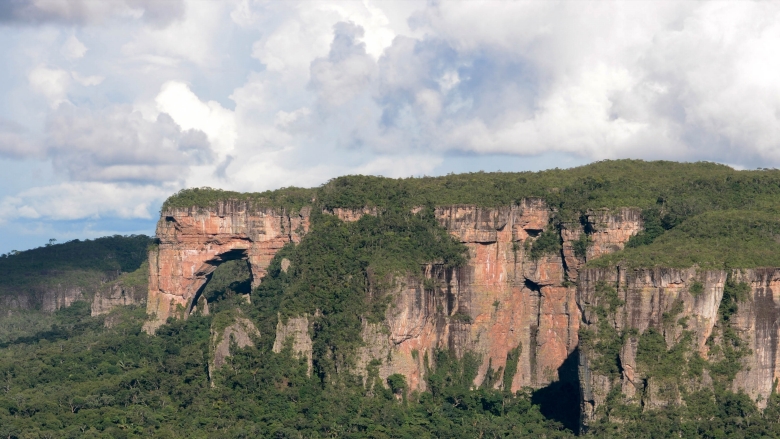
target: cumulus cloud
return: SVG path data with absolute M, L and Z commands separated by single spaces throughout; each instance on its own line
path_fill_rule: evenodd
M 0 202 L 0 223 L 15 218 L 30 219 L 77 220 L 81 219 L 118 218 L 128 219 L 135 218 L 152 219 L 156 209 L 151 203 L 165 198 L 173 188 L 154 185 L 136 185 L 96 182 L 68 182 L 57 185 L 45 186 L 28 189 L 14 196 L 4 197 Z
M 259 0 L 224 2 L 128 0 L 112 2 L 41 0 L 16 0 L 0 3 L 0 21 L 7 23 L 52 23 L 48 26 L 26 26 L 29 36 L 17 48 L 19 80 L 3 89 L 13 102 L 32 102 L 24 115 L 0 113 L 0 156 L 51 161 L 62 181 L 82 189 L 47 189 L 4 201 L 6 216 L 68 217 L 66 209 L 44 214 L 34 198 L 56 193 L 80 206 L 79 190 L 109 191 L 140 187 L 218 186 L 238 190 L 263 190 L 286 185 L 313 186 L 340 174 L 365 173 L 400 176 L 442 172 L 455 160 L 462 171 L 512 155 L 512 164 L 544 156 L 537 163 L 577 163 L 606 158 L 712 160 L 744 167 L 780 166 L 780 50 L 780 3 L 758 1 L 728 2 L 506 2 L 502 1 L 436 2 L 267 2 Z M 118 208 L 98 215 L 120 215 Z M 38 41 L 31 51 L 27 40 Z
M 181 17 L 184 11 L 184 6 L 182 0 L 168 0 L 164 1 L 146 0 L 121 0 L 103 1 L 81 0 L 7 0 L 0 3 L 0 23 L 29 23 L 34 24 L 49 23 L 72 24 L 84 25 L 103 22 L 110 18 L 118 16 L 141 17 L 151 24 L 158 26 L 167 24 Z
M 52 107 L 56 107 L 61 103 L 66 102 L 67 90 L 69 86 L 71 77 L 66 70 L 56 68 L 52 69 L 44 66 L 38 66 L 30 71 L 28 75 L 29 84 L 32 90 L 38 94 L 44 96 Z
M 376 63 L 366 52 L 364 43 L 358 42 L 358 38 L 364 35 L 363 29 L 352 23 L 342 23 L 334 25 L 334 38 L 327 58 L 318 58 L 311 62 L 311 85 L 325 105 L 334 105 L 338 106 L 348 102 L 367 88 L 371 83 L 376 71 Z
M 62 46 L 61 53 L 67 58 L 71 60 L 81 58 L 86 54 L 87 48 L 75 35 L 71 35 Z
M 71 105 L 61 105 L 49 117 L 47 124 L 47 141 L 48 153 L 57 169 L 64 170 L 73 181 L 117 181 L 151 183 L 178 181 L 186 177 L 190 166 L 209 162 L 213 157 L 210 142 L 202 131 L 193 129 L 183 130 L 167 113 L 160 113 L 154 121 L 145 120 L 141 113 L 128 106 L 113 106 L 96 111 L 75 107 Z
M 186 9 L 183 5 L 181 18 L 171 22 L 166 26 L 152 26 L 143 28 L 122 46 L 122 51 L 126 56 L 136 59 L 150 61 L 156 64 L 162 64 L 175 65 L 182 61 L 192 62 L 203 69 L 213 68 L 217 66 L 220 61 L 213 44 L 220 31 L 220 19 L 223 14 L 224 6 L 222 2 L 207 2 L 188 0 Z M 153 4 L 163 4 L 167 3 L 150 0 L 136 3 Z
M 21 125 L 13 121 L 0 118 L 0 156 L 11 158 L 44 158 L 43 149 L 40 143 L 30 138 L 30 133 Z
M 202 102 L 190 89 L 188 85 L 177 81 L 171 81 L 164 84 L 155 99 L 156 106 L 159 111 L 170 115 L 177 124 L 186 130 L 199 130 L 207 135 L 214 151 L 223 157 L 233 150 L 236 136 L 236 124 L 233 112 L 222 107 L 219 103 L 214 101 Z
M 471 105 L 440 125 L 444 147 L 486 153 L 535 154 L 546 151 L 560 151 L 594 159 L 633 156 L 690 160 L 700 159 L 752 162 L 780 160 L 778 129 L 778 93 L 776 81 L 765 79 L 780 72 L 780 66 L 770 54 L 780 45 L 777 22 L 780 12 L 778 5 L 764 2 L 721 2 L 668 4 L 591 2 L 499 3 L 458 2 L 437 4 L 416 16 L 416 23 L 429 30 L 429 44 L 435 41 L 457 54 L 463 64 L 457 68 L 471 76 L 453 88 Z M 525 88 L 532 90 L 513 103 L 496 101 L 497 113 L 479 106 L 487 93 L 474 85 L 487 74 L 472 68 L 487 56 L 493 60 L 515 60 L 514 64 L 494 62 L 493 89 L 512 91 L 513 79 L 524 70 L 531 72 Z M 409 61 L 420 58 L 418 48 Z

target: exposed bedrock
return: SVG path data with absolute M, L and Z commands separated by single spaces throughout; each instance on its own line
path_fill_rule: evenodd
M 220 201 L 211 209 L 189 208 L 171 208 L 163 212 L 157 225 L 156 234 L 160 245 L 149 253 L 149 293 L 146 308 L 151 316 L 144 329 L 152 333 L 171 316 L 186 317 L 189 313 L 206 283 L 218 265 L 228 260 L 245 259 L 249 261 L 253 287 L 258 285 L 275 253 L 289 242 L 299 242 L 309 229 L 309 208 L 304 208 L 299 212 L 291 213 L 282 209 L 256 208 L 250 202 Z
M 598 292 L 603 285 L 614 287 L 620 304 L 608 317 L 608 326 L 626 335 L 618 357 L 619 369 L 618 374 L 609 374 L 593 366 L 602 353 L 580 348 L 579 373 L 582 395 L 582 422 L 586 425 L 599 417 L 598 409 L 616 386 L 627 399 L 647 409 L 682 403 L 681 393 L 712 383 L 706 368 L 698 379 L 687 374 L 685 361 L 679 363 L 679 373 L 670 377 L 656 376 L 648 372 L 649 365 L 637 363 L 638 340 L 651 328 L 662 335 L 669 350 L 682 340 L 685 331 L 690 331 L 690 351 L 686 353 L 686 361 L 696 352 L 705 360 L 720 360 L 714 346 L 718 345 L 724 324 L 719 318 L 718 310 L 721 305 L 728 273 L 723 270 L 708 271 L 692 269 L 646 269 L 626 270 L 612 269 L 589 269 L 581 271 L 577 291 L 577 301 L 582 313 L 583 329 L 593 331 L 597 337 L 604 327 L 599 324 L 598 308 L 607 306 L 608 299 Z M 761 406 L 765 404 L 780 373 L 778 358 L 778 325 L 780 315 L 780 269 L 752 269 L 731 271 L 734 283 L 747 283 L 750 292 L 738 303 L 738 311 L 730 320 L 730 326 L 750 350 L 741 360 L 741 370 L 730 384 L 732 391 L 743 391 Z
M 630 237 L 642 228 L 639 212 L 633 209 L 590 212 L 584 224 L 566 224 L 561 234 L 562 249 L 532 260 L 528 253 L 533 243 L 549 225 L 552 212 L 541 199 L 525 199 L 518 205 L 495 208 L 468 206 L 437 207 L 435 214 L 440 223 L 469 248 L 469 262 L 464 266 L 453 270 L 432 263 L 421 268 L 421 275 L 396 276 L 393 303 L 388 308 L 385 321 L 378 324 L 365 323 L 363 333 L 365 344 L 358 356 L 358 373 L 364 374 L 369 363 L 378 359 L 380 378 L 396 373 L 404 374 L 412 389 L 424 389 L 425 357 L 432 361 L 436 349 L 450 349 L 459 355 L 469 352 L 477 354 L 481 361 L 475 384 L 489 383 L 495 387 L 503 387 L 503 372 L 509 353 L 520 351 L 517 366 L 507 385 L 516 390 L 524 386 L 541 387 L 563 378 L 576 381 L 576 369 L 563 376 L 564 365 L 576 352 L 581 315 L 576 300 L 576 290 L 569 280 L 576 279 L 578 269 L 590 258 L 621 249 Z M 229 258 L 248 258 L 252 271 L 253 285 L 257 285 L 276 251 L 289 242 L 299 242 L 309 227 L 309 210 L 293 213 L 270 209 L 254 209 L 245 203 L 222 202 L 211 209 L 174 209 L 163 212 L 157 230 L 160 248 L 150 253 L 150 286 L 148 310 L 153 317 L 146 329 L 152 332 L 170 316 L 186 317 L 198 293 L 218 264 Z M 280 349 L 287 338 L 292 338 L 294 353 L 311 358 L 307 318 L 300 316 L 279 324 L 275 349 Z M 377 214 L 372 210 L 337 209 L 332 213 L 345 221 L 355 221 L 365 214 Z M 584 257 L 575 254 L 571 243 L 587 232 L 592 243 Z

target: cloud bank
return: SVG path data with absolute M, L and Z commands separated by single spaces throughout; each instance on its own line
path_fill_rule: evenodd
M 54 226 L 59 221 L 150 221 L 165 196 L 182 187 L 206 185 L 254 192 L 288 185 L 313 186 L 341 174 L 364 173 L 398 176 L 448 173 L 457 161 L 457 170 L 494 169 L 499 162 L 530 168 L 603 159 L 628 158 L 717 161 L 741 167 L 774 167 L 780 163 L 780 59 L 780 4 L 771 2 L 374 2 L 152 1 L 130 0 L 111 2 L 40 0 L 13 0 L 0 6 L 0 31 L 8 70 L 0 86 L 8 98 L 0 108 L 0 160 L 23 167 L 46 166 L 51 176 L 44 182 L 0 192 L 0 223 L 19 226 L 32 219 Z

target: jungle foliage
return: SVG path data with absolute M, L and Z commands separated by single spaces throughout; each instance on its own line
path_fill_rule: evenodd
M 378 216 L 366 215 L 356 222 L 346 223 L 331 215 L 313 213 L 309 232 L 299 245 L 287 245 L 275 256 L 261 285 L 253 292 L 252 303 L 256 305 L 256 317 L 263 333 L 274 332 L 278 317 L 285 318 L 307 314 L 314 319 L 317 329 L 313 334 L 315 371 L 323 379 L 334 374 L 336 367 L 351 364 L 353 351 L 361 342 L 362 318 L 374 323 L 382 320 L 390 298 L 388 293 L 408 276 L 420 276 L 422 264 L 435 263 L 448 267 L 456 267 L 466 263 L 466 247 L 452 237 L 436 222 L 431 209 L 424 209 L 416 214 L 402 210 L 392 210 Z M 282 269 L 282 260 L 290 261 L 287 270 Z
M 152 242 L 152 238 L 144 235 L 135 235 L 125 236 L 118 235 L 90 240 L 74 240 L 59 244 L 48 245 L 25 251 L 18 252 L 0 257 L 0 294 L 28 294 L 33 297 L 49 286 L 58 284 L 76 286 L 89 290 L 109 279 L 114 279 L 122 273 L 129 273 L 138 269 L 147 258 L 147 248 Z

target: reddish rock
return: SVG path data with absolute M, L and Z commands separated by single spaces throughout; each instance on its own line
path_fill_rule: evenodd
M 258 285 L 275 253 L 289 242 L 298 242 L 309 229 L 309 207 L 295 213 L 277 209 L 254 207 L 248 202 L 227 201 L 220 202 L 210 209 L 195 208 L 169 209 L 163 212 L 157 226 L 156 234 L 160 245 L 149 253 L 150 266 L 149 291 L 147 310 L 152 317 L 145 326 L 146 331 L 153 332 L 171 316 L 186 317 L 193 307 L 193 301 L 217 266 L 224 261 L 234 259 L 248 259 L 251 270 L 253 287 Z
M 525 199 L 518 205 L 490 208 L 461 205 L 436 208 L 435 214 L 440 224 L 468 247 L 469 259 L 465 266 L 453 270 L 434 264 L 423 267 L 425 283 L 415 276 L 397 277 L 393 304 L 388 308 L 384 324 L 364 324 L 363 338 L 366 343 L 359 356 L 357 372 L 363 374 L 371 360 L 380 360 L 379 372 L 382 379 L 394 373 L 404 373 L 411 389 L 424 389 L 425 358 L 433 362 L 435 349 L 450 349 L 458 355 L 474 351 L 482 360 L 474 384 L 483 384 L 490 369 L 500 378 L 509 353 L 520 346 L 520 357 L 516 371 L 509 384 L 513 391 L 526 386 L 540 387 L 559 379 L 562 367 L 575 351 L 580 320 L 574 289 L 566 280 L 576 277 L 578 268 L 585 262 L 573 255 L 571 244 L 584 231 L 580 225 L 565 226 L 563 251 L 533 260 L 526 254 L 532 243 L 549 225 L 552 212 L 541 199 Z M 171 315 L 186 316 L 197 293 L 220 262 L 232 258 L 245 258 L 250 261 L 254 286 L 258 283 L 275 252 L 289 242 L 298 242 L 308 229 L 308 210 L 295 214 L 269 209 L 254 209 L 245 203 L 224 202 L 211 209 L 175 209 L 164 212 L 158 226 L 159 249 L 150 253 L 150 291 L 147 310 L 155 316 L 146 327 L 151 332 Z M 625 209 L 613 214 L 599 211 L 593 214 L 594 248 L 593 257 L 621 247 L 641 224 L 638 216 Z M 333 214 L 345 221 L 356 221 L 364 214 L 375 215 L 376 209 L 334 209 Z M 292 333 L 284 324 L 277 333 L 277 346 Z M 296 352 L 311 359 L 308 343 L 297 343 Z M 492 380 L 494 387 L 502 387 L 503 381 Z M 302 325 L 295 334 L 303 335 Z
M 584 327 L 598 332 L 598 318 L 592 310 L 600 301 L 595 292 L 595 285 L 602 280 L 617 287 L 618 296 L 624 303 L 612 318 L 609 324 L 621 331 L 634 328 L 640 335 L 651 327 L 663 334 L 669 348 L 678 343 L 685 329 L 693 334 L 693 348 L 704 358 L 712 358 L 707 341 L 715 330 L 727 275 L 725 270 L 702 271 L 695 268 L 683 269 L 649 269 L 623 270 L 613 268 L 584 270 L 580 275 L 577 299 L 583 314 L 582 319 Z M 742 359 L 742 368 L 732 383 L 732 390 L 745 392 L 763 408 L 780 375 L 780 363 L 778 356 L 778 322 L 780 318 L 780 270 L 776 269 L 733 270 L 732 275 L 736 282 L 745 282 L 751 287 L 748 297 L 738 303 L 738 312 L 731 319 L 731 326 L 747 344 L 752 352 Z M 701 382 L 667 382 L 651 377 L 647 379 L 641 366 L 635 363 L 639 337 L 628 337 L 620 353 L 621 376 L 613 379 L 600 374 L 589 367 L 592 357 L 599 354 L 582 351 L 580 357 L 580 378 L 584 396 L 582 408 L 584 425 L 596 420 L 599 406 L 613 387 L 618 386 L 624 395 L 647 408 L 660 407 L 680 403 L 680 385 L 693 389 L 710 381 L 706 371 Z M 693 295 L 690 290 L 693 283 L 701 283 L 703 291 Z M 682 318 L 684 326 L 679 323 Z

